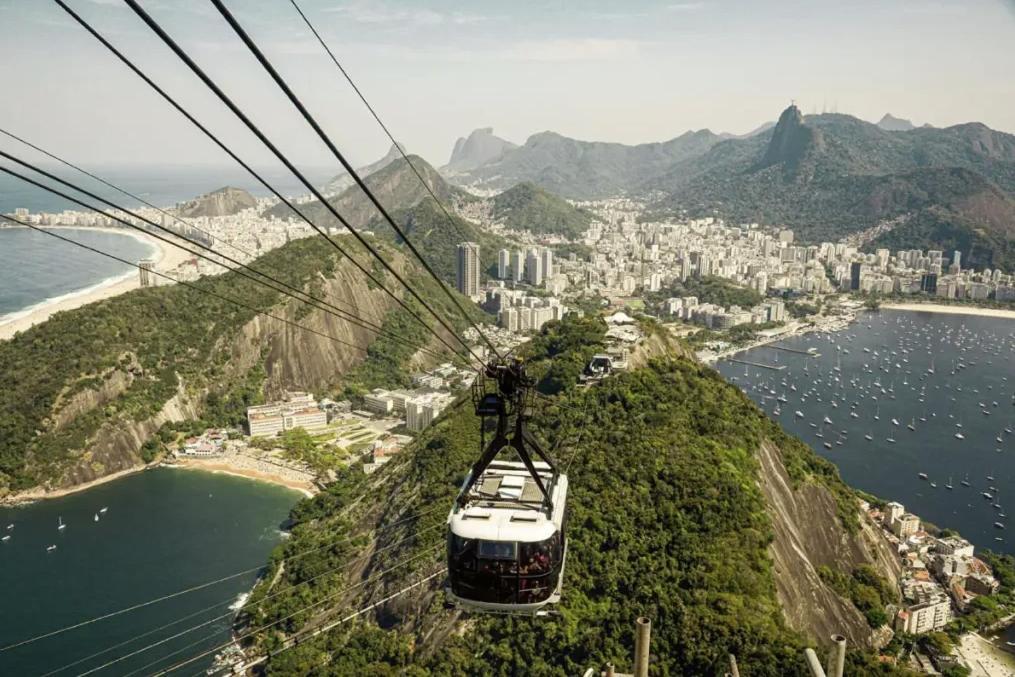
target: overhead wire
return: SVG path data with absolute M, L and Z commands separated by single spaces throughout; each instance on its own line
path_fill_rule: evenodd
M 1 133 L 72 169 L 77 171 L 108 187 L 157 211 L 165 216 L 173 219 L 184 227 L 206 235 L 212 240 L 229 246 L 252 259 L 256 259 L 258 255 L 221 238 L 217 238 L 211 233 L 146 200 L 71 162 L 7 130 L 0 128 Z M 390 332 L 385 332 L 381 326 L 357 316 L 350 311 L 337 307 L 332 303 L 266 275 L 251 265 L 243 266 L 257 274 L 263 275 L 282 285 L 315 301 L 333 308 L 336 312 L 348 314 L 353 323 L 381 334 L 390 335 Z M 189 242 L 197 244 L 182 234 L 163 227 L 163 230 Z M 439 355 L 420 347 L 421 351 L 440 357 Z M 234 261 L 217 251 L 210 250 L 228 260 Z M 112 205 L 114 209 L 127 210 L 116 205 Z M 240 262 L 233 261 L 238 265 L 244 265 Z M 63 181 L 64 185 L 70 185 Z
M 253 603 L 255 606 L 298 588 L 308 585 L 314 581 L 347 568 L 352 564 L 364 561 L 393 548 L 424 533 L 431 531 L 444 525 L 435 525 L 415 532 L 388 545 L 356 558 L 347 561 L 336 567 L 330 568 L 298 583 L 271 593 Z M 203 608 L 173 622 L 127 640 L 51 671 L 48 675 L 56 674 L 73 666 L 92 659 L 144 637 L 176 624 L 188 618 L 206 613 L 232 602 L 231 598 Z M 116 658 L 83 674 L 87 674 L 104 668 L 145 652 L 162 644 L 199 629 L 233 614 L 231 610 L 228 614 L 218 616 L 207 621 L 190 627 L 172 636 L 144 646 L 130 653 Z M 283 561 L 291 561 L 293 557 Z
M 450 334 L 468 350 L 478 362 L 482 364 L 482 359 L 460 335 L 403 277 L 337 210 L 306 177 L 277 147 L 260 129 L 172 38 L 135 0 L 125 0 L 126 3 L 142 20 L 188 67 L 257 138 L 320 202 L 357 240 L 438 322 Z M 333 240 L 315 224 L 311 224 L 320 234 L 334 244 Z M 64 6 L 64 0 L 53 0 Z M 440 335 L 427 325 L 438 336 Z M 81 23 L 85 20 L 78 18 Z
M 0 648 L 0 653 L 45 639 L 98 622 L 188 594 L 245 575 L 263 570 L 266 565 L 260 565 L 206 582 L 188 587 L 159 597 L 112 611 L 13 643 Z M 349 543 L 358 537 L 343 537 L 284 557 L 278 562 L 281 565 L 320 551 Z M 379 534 L 412 521 L 438 510 L 441 506 L 435 506 L 378 528 L 374 533 Z M 199 614 L 231 601 L 227 600 L 197 612 Z M 87 660 L 119 646 L 117 645 L 79 661 Z M 27 224 L 30 228 L 52 235 L 50 231 Z M 180 619 L 155 630 L 155 631 L 184 620 Z M 429 527 L 414 534 L 424 533 L 436 527 Z M 54 234 L 55 237 L 73 243 L 75 242 Z M 133 641 L 140 637 L 135 637 L 128 641 Z M 3 217 L 15 222 L 18 220 Z M 65 669 L 78 662 L 60 669 Z
M 201 658 L 270 628 L 335 598 L 351 590 L 362 586 L 379 578 L 396 569 L 431 555 L 443 546 L 439 545 L 427 549 L 420 553 L 367 578 L 355 584 L 348 586 L 317 601 L 301 608 L 283 617 L 257 628 L 245 632 L 225 642 L 183 661 L 173 665 L 156 673 L 156 675 L 162 675 L 176 670 Z
M 424 268 L 430 274 L 463 316 L 472 326 L 495 355 L 500 358 L 497 348 L 484 334 L 478 324 L 465 309 L 443 279 L 438 275 L 401 228 L 397 224 L 356 170 L 348 161 L 320 126 L 314 117 L 243 28 L 221 0 L 211 0 L 212 3 L 257 60 L 302 116 L 373 204 L 379 213 L 406 245 Z M 135 0 L 125 0 L 137 13 L 140 7 Z M 158 25 L 149 17 L 150 24 L 154 28 Z
M 222 238 L 218 238 L 210 232 L 186 220 L 174 213 L 158 206 L 134 193 L 130 192 L 106 179 L 75 164 L 7 130 L 0 128 L 0 133 L 5 135 L 38 152 L 102 184 L 111 189 L 148 207 L 173 220 L 182 226 L 196 231 L 205 235 L 211 240 L 220 242 L 253 259 L 258 255 Z
M 199 285 L 177 278 L 156 270 L 149 271 L 155 275 L 180 285 L 238 306 L 262 316 L 317 335 L 341 345 L 347 346 L 366 353 L 368 349 L 297 323 L 286 318 L 275 315 L 256 308 L 246 303 L 204 288 Z M 74 245 L 133 267 L 138 267 L 136 263 L 44 229 L 27 222 L 0 213 L 0 217 L 8 221 L 46 234 Z M 1 166 L 0 171 L 5 171 Z
M 100 196 L 1 150 L 0 156 L 23 166 L 37 173 L 107 205 L 111 208 L 149 225 L 158 230 L 166 233 L 172 238 L 177 238 L 227 260 L 273 283 L 302 295 L 298 296 L 273 286 L 242 271 L 231 267 L 207 255 L 184 246 L 173 239 L 161 236 L 152 231 L 95 207 L 7 168 L 0 167 L 0 171 L 6 173 L 109 218 L 114 219 L 129 227 L 226 269 L 256 283 L 267 287 L 299 302 L 377 334 L 386 336 L 417 350 L 423 351 L 437 357 L 443 357 L 425 348 L 420 348 L 403 337 L 395 335 L 378 325 L 316 297 L 294 286 L 252 268 L 205 245 L 190 240 L 130 210 L 124 208 Z M 310 301 L 301 297 L 306 296 Z
M 462 229 L 441 200 L 409 158 L 402 147 L 394 137 L 392 133 L 334 53 L 297 2 L 294 0 L 290 0 L 290 2 L 331 60 L 354 91 L 383 131 L 429 195 L 433 199 L 462 238 L 466 241 L 469 237 Z
M 454 353 L 459 352 L 411 307 L 380 280 L 362 263 L 348 253 L 339 243 L 329 236 L 301 210 L 280 192 L 198 120 L 100 33 L 86 20 L 77 13 L 63 0 L 54 0 L 69 16 L 97 40 L 120 61 L 132 71 L 216 145 L 298 216 L 349 260 L 373 283 L 390 296 L 418 322 Z M 325 203 L 344 226 L 346 222 L 329 204 Z M 452 331 L 455 339 L 468 349 L 468 345 Z
M 301 636 L 294 638 L 292 642 L 278 649 L 243 665 L 245 669 L 258 665 L 284 652 L 301 644 L 308 639 L 312 639 L 354 619 L 414 589 L 447 572 L 446 567 L 441 567 L 436 571 L 413 583 L 336 621 L 315 629 Z

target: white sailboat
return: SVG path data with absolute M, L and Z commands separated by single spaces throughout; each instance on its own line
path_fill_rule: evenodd
M 62 516 L 58 518 L 58 530 L 64 530 L 66 527 L 66 523 L 65 525 L 62 521 Z

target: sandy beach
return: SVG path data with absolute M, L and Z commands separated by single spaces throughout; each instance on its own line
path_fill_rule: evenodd
M 113 297 L 140 287 L 139 276 L 136 269 L 106 283 L 94 286 L 81 291 L 65 295 L 50 302 L 43 302 L 22 313 L 13 313 L 14 317 L 0 324 L 0 340 L 10 339 L 16 334 L 44 321 L 57 312 L 71 310 L 93 302 Z M 140 232 L 128 229 L 108 228 L 92 228 L 96 230 L 127 235 L 143 241 L 154 247 L 156 251 L 154 258 L 157 271 L 168 271 L 178 266 L 191 256 L 177 247 L 172 247 Z M 80 229 L 80 227 L 68 227 L 68 229 Z M 57 226 L 53 229 L 59 229 L 63 227 Z M 162 278 L 161 283 L 167 282 Z
M 971 677 L 1010 677 L 1015 674 L 1015 657 L 991 643 L 976 633 L 969 633 L 962 636 L 960 645 L 956 648 L 956 652 L 965 659 L 971 670 Z
M 0 498 L 0 505 L 17 505 L 34 502 L 40 500 L 65 496 L 83 491 L 147 469 L 152 466 L 142 465 L 112 473 L 88 482 L 66 488 L 54 489 L 37 488 L 10 495 Z
M 884 304 L 880 307 L 885 309 L 918 312 L 923 312 L 980 316 L 1008 319 L 1015 319 L 1015 310 L 998 309 L 961 305 L 925 304 L 920 303 L 898 304 Z
M 166 467 L 190 469 L 208 472 L 226 474 L 276 484 L 297 491 L 310 498 L 317 494 L 319 489 L 310 481 L 301 481 L 248 467 L 239 467 L 234 464 L 225 463 L 220 459 L 176 458 L 170 463 L 164 463 Z

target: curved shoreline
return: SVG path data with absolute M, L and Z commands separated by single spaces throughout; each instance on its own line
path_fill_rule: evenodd
M 159 461 L 146 465 L 141 465 L 112 473 L 90 481 L 70 487 L 54 489 L 35 488 L 0 498 L 0 507 L 16 507 L 28 505 L 44 500 L 58 498 L 74 494 L 145 471 L 161 468 L 202 471 L 214 474 L 225 474 L 280 486 L 310 498 L 318 493 L 315 487 L 310 483 L 297 482 L 273 475 L 229 467 L 213 463 L 203 464 L 201 460 L 196 461 L 189 459 L 184 461 L 176 460 L 171 462 Z
M 970 305 L 921 303 L 887 303 L 881 305 L 881 309 L 914 312 L 922 312 L 989 317 L 1003 319 L 1015 319 L 1015 309 L 1011 310 L 996 308 L 988 308 Z
M 10 339 L 16 334 L 44 321 L 57 312 L 75 309 L 93 302 L 113 297 L 140 287 L 137 268 L 133 267 L 129 270 L 83 288 L 46 299 L 35 304 L 0 317 L 0 340 Z M 51 226 L 46 229 L 59 230 L 90 230 L 124 235 L 146 244 L 152 248 L 152 258 L 160 270 L 168 270 L 177 266 L 187 257 L 182 251 L 161 243 L 157 240 L 135 230 L 104 227 Z

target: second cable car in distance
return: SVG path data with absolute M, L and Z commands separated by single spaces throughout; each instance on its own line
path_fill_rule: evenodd
M 495 434 L 465 479 L 448 519 L 447 553 L 448 579 L 445 592 L 449 605 L 468 611 L 535 615 L 546 615 L 548 607 L 560 601 L 567 548 L 566 516 L 568 480 L 526 428 L 527 406 L 534 384 L 526 374 L 522 361 L 489 364 L 474 386 L 474 400 L 485 442 L 485 421 L 495 419 Z M 511 448 L 520 460 L 498 460 L 496 456 Z

